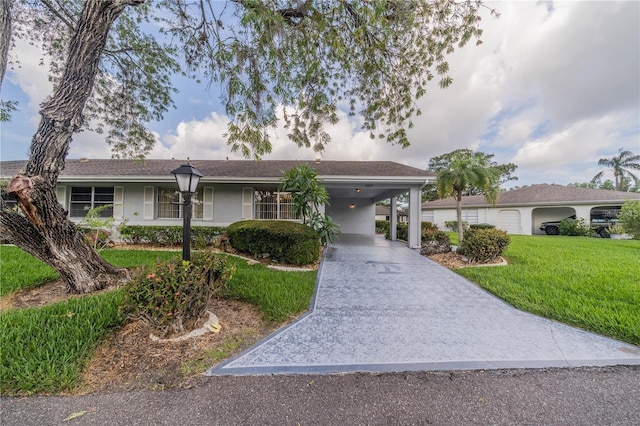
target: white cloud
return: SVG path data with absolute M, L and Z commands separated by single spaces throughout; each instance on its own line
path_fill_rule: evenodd
M 48 73 L 49 65 L 44 57 L 42 57 L 42 51 L 39 46 L 30 44 L 18 38 L 15 42 L 15 51 L 17 54 L 12 55 L 18 60 L 18 64 L 12 69 L 7 70 L 6 77 L 9 81 L 18 86 L 29 97 L 29 107 L 36 112 L 40 103 L 51 93 L 53 85 L 48 79 Z
M 557 176 L 567 182 L 584 181 L 590 180 L 597 171 L 593 172 L 599 158 L 615 155 L 621 141 L 618 134 L 618 129 L 623 128 L 634 121 L 634 117 L 622 117 L 613 114 L 593 119 L 586 119 L 574 123 L 563 131 L 555 132 L 548 136 L 526 142 L 517 152 L 511 161 L 523 169 L 543 175 Z M 626 147 L 637 152 L 640 145 Z
M 476 46 L 472 42 L 449 57 L 453 86 L 442 91 L 434 81 L 425 97 L 417 101 L 424 114 L 414 119 L 415 127 L 408 132 L 412 145 L 406 149 L 369 138 L 368 132 L 361 131 L 358 121 L 350 121 L 343 115 L 340 123 L 327 129 L 333 139 L 321 157 L 330 160 L 391 160 L 425 169 L 429 158 L 460 148 L 471 148 L 494 154 L 497 161 L 517 163 L 518 185 L 548 182 L 565 183 L 589 180 L 598 170 L 597 159 L 615 154 L 621 146 L 640 154 L 640 2 L 560 2 L 506 1 L 488 4 L 502 14 L 497 20 L 484 11 L 482 45 Z M 166 122 L 153 124 L 159 141 L 149 158 L 181 158 L 240 159 L 239 153 L 231 153 L 224 139 L 228 118 L 222 114 L 214 112 L 216 96 L 185 86 L 188 82 L 178 77 L 182 96 L 177 98 L 178 110 L 168 114 Z M 50 91 L 45 68 L 37 65 L 39 56 L 27 46 L 20 46 L 23 68 L 7 76 L 28 95 L 34 110 Z M 287 138 L 285 128 L 274 129 L 273 151 L 266 159 L 314 159 L 317 155 L 310 149 L 299 149 Z M 70 156 L 110 157 L 111 153 L 100 135 L 83 133 L 74 137 Z M 16 134 L 24 129 L 10 128 Z

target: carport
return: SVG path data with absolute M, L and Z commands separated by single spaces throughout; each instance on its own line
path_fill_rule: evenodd
M 413 179 L 394 179 L 390 180 L 372 179 L 365 179 L 354 181 L 345 182 L 329 177 L 322 177 L 324 185 L 330 196 L 330 203 L 325 207 L 325 211 L 341 228 L 341 232 L 346 234 L 375 235 L 375 203 L 385 200 L 391 200 L 391 212 L 390 221 L 391 239 L 396 240 L 397 209 L 396 202 L 396 197 L 404 193 L 409 193 L 408 220 L 408 247 L 420 247 L 421 197 L 421 189 L 427 183 L 427 179 L 424 175 Z
M 558 221 L 574 215 L 578 216 L 575 208 L 567 206 L 554 206 L 552 207 L 544 207 L 534 208 L 532 211 L 532 222 L 533 226 L 532 233 L 533 235 L 540 234 L 546 234 L 539 229 L 543 222 Z

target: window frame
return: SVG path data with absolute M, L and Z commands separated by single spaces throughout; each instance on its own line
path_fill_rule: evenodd
M 100 213 L 100 216 L 105 218 L 114 217 L 115 191 L 115 186 L 71 186 L 69 193 L 69 218 L 81 219 L 85 218 L 89 210 L 102 206 L 111 205 L 111 207 L 104 210 Z M 81 195 L 88 196 L 88 199 L 74 200 L 74 197 Z M 80 211 L 77 206 L 83 206 L 81 211 L 85 214 L 79 215 Z M 110 191 L 110 200 L 102 198 L 106 195 L 109 196 L 109 189 Z M 79 192 L 79 189 L 82 189 L 86 191 Z
M 184 198 L 182 193 L 177 189 L 170 187 L 164 187 L 158 186 L 156 189 L 155 201 L 156 213 L 156 219 L 169 220 L 179 220 L 183 218 L 184 212 Z M 204 192 L 204 188 L 198 188 L 196 192 L 191 197 L 192 205 L 191 220 L 204 220 L 204 203 L 202 199 Z M 173 196 L 171 201 L 160 201 L 160 197 L 172 192 Z M 165 217 L 163 211 L 165 210 L 173 211 L 176 213 L 170 217 Z M 166 208 L 171 205 L 170 209 Z
M 253 218 L 257 220 L 286 220 L 299 221 L 300 217 L 293 212 L 294 205 L 292 193 L 287 191 L 280 191 L 277 189 L 254 189 L 253 196 L 253 208 L 254 206 Z M 263 201 L 268 198 L 273 198 L 273 201 Z

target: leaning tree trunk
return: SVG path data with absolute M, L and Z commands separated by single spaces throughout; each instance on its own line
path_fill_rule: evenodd
M 107 263 L 86 243 L 82 234 L 68 218 L 67 213 L 57 201 L 55 187 L 59 174 L 64 167 L 72 136 L 79 129 L 83 122 L 82 112 L 93 87 L 101 57 L 111 25 L 127 5 L 141 4 L 144 0 L 87 0 L 70 42 L 69 51 L 64 71 L 58 87 L 47 101 L 42 104 L 40 112 L 41 120 L 31 143 L 29 160 L 24 173 L 13 177 L 8 184 L 7 192 L 14 194 L 22 211 L 21 215 L 3 209 L 0 213 L 0 222 L 8 240 L 54 268 L 59 274 L 70 292 L 85 293 L 101 289 L 117 279 L 120 271 Z
M 9 49 L 12 24 L 11 5 L 11 0 L 0 0 L 0 88 L 2 83 L 6 69 Z

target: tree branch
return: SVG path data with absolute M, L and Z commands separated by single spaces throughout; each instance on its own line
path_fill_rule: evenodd
M 47 0 L 41 0 L 41 3 L 52 13 L 61 21 L 72 31 L 75 31 L 76 26 L 76 22 L 73 22 L 69 16 L 64 16 L 59 10 L 64 10 L 59 4 L 57 8 Z

